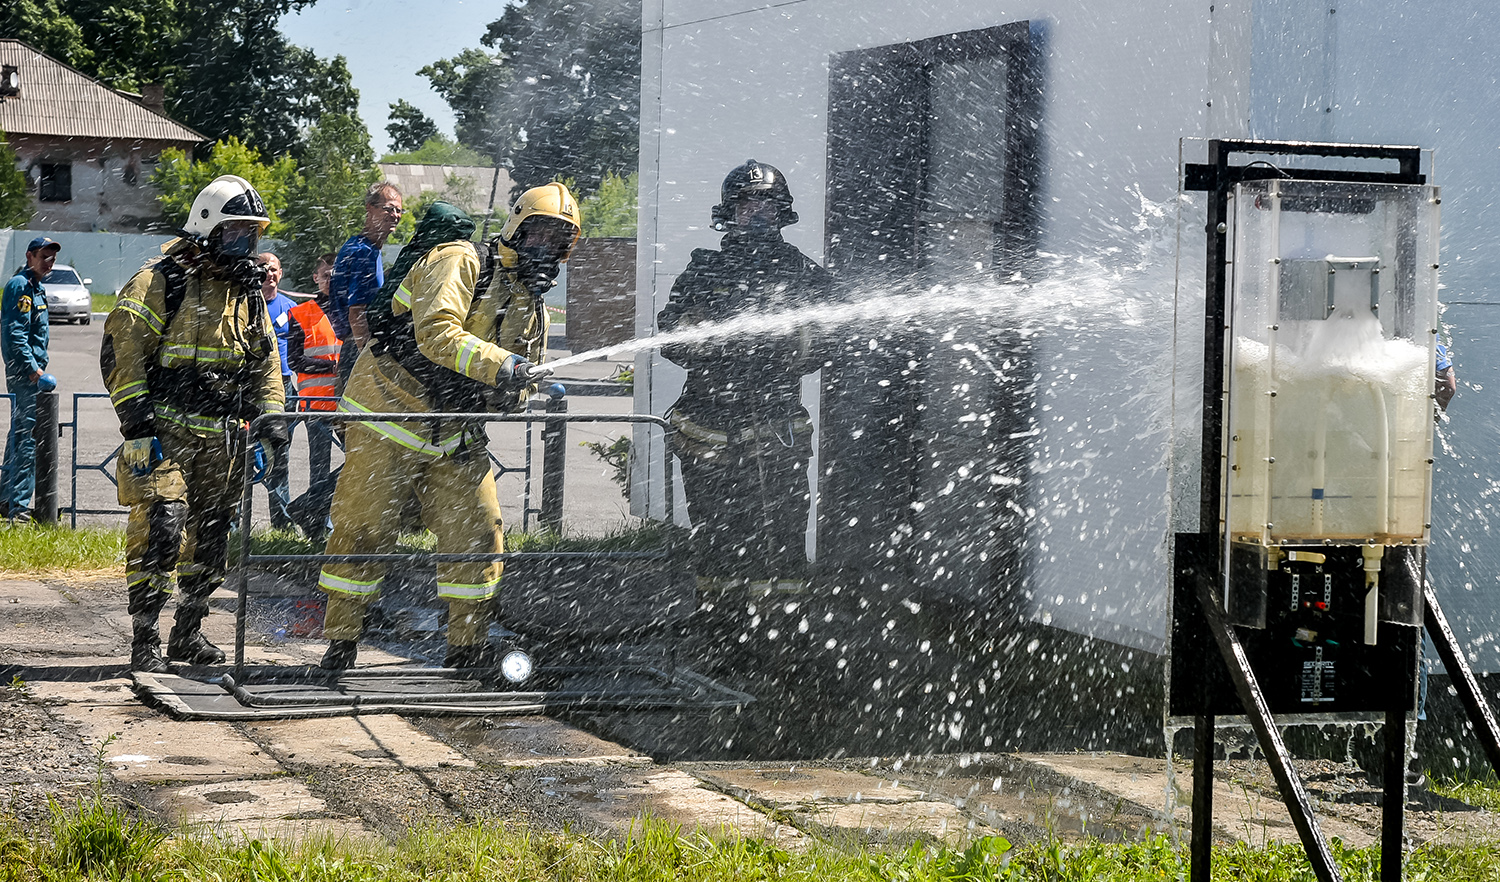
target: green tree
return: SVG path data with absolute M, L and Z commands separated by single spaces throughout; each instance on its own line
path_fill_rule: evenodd
M 495 159 L 508 157 L 517 145 L 507 139 L 509 131 L 502 122 L 492 121 L 494 97 L 508 87 L 514 74 L 492 54 L 481 49 L 465 49 L 452 59 L 442 59 L 420 69 L 418 73 L 428 78 L 434 90 L 445 99 L 455 113 L 457 141 Z
M 406 163 L 424 165 L 437 165 L 493 167 L 493 160 L 440 134 L 423 143 L 419 148 L 413 151 L 386 154 L 380 161 L 386 163 Z
M 389 122 L 386 131 L 391 140 L 392 150 L 399 152 L 409 152 L 418 150 L 428 141 L 440 135 L 437 125 L 417 107 L 402 99 L 390 104 Z
M 624 177 L 608 171 L 596 192 L 580 201 L 580 210 L 583 220 L 582 237 L 635 237 L 637 229 L 638 173 L 632 173 Z
M 311 271 L 318 255 L 335 250 L 351 235 L 362 229 L 365 217 L 364 195 L 369 186 L 380 179 L 366 128 L 356 115 L 334 114 L 324 118 L 309 131 L 295 178 L 288 189 L 285 217 L 290 241 L 281 256 L 288 276 L 301 286 L 311 285 Z
M 29 184 L 24 173 L 18 167 L 18 157 L 6 140 L 4 132 L 0 130 L 0 228 L 24 228 L 34 214 Z
M 289 187 L 296 176 L 296 163 L 291 157 L 283 156 L 268 164 L 263 161 L 259 152 L 232 137 L 216 144 L 207 157 L 198 161 L 189 161 L 183 151 L 175 148 L 164 150 L 151 179 L 153 185 L 159 190 L 158 203 L 170 223 L 179 228 L 184 224 L 194 199 L 201 189 L 220 175 L 233 174 L 245 178 L 259 192 L 273 222 L 267 234 L 272 237 L 283 235 L 287 228 L 283 216 L 287 203 Z
M 510 169 L 518 188 L 536 186 L 564 176 L 577 179 L 585 196 L 595 192 L 608 172 L 633 172 L 637 166 L 640 77 L 640 0 L 528 0 L 524 4 L 510 3 L 479 41 L 488 49 L 470 49 L 420 70 L 456 112 L 458 141 L 482 151 Z
M 326 62 L 308 50 L 289 44 L 276 27 L 281 16 L 310 4 L 307 0 L 200 0 L 192 14 L 186 16 L 182 26 L 181 65 L 167 85 L 167 109 L 177 119 L 215 139 L 233 135 L 266 154 L 301 153 L 305 130 L 331 115 L 355 116 L 358 97 L 342 55 Z
M 82 27 L 68 14 L 66 0 L 8 0 L 0 6 L 0 36 L 21 39 L 43 52 L 87 71 L 92 68 L 93 54 L 87 47 Z

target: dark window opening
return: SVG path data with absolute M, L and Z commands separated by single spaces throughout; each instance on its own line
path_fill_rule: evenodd
M 894 267 L 933 281 L 978 275 L 1007 279 L 1026 274 L 1037 244 L 1042 54 L 1039 31 L 1028 21 L 837 55 L 831 61 L 829 112 L 827 245 L 829 267 L 847 275 L 873 271 L 888 278 Z
M 903 327 L 861 328 L 825 372 L 818 556 L 838 567 L 876 566 L 883 580 L 903 571 L 911 583 L 996 610 L 1021 601 L 1027 568 L 1024 554 L 1034 373 L 1030 342 L 999 315 L 948 328 L 939 309 Z M 904 292 L 901 296 L 926 297 L 934 285 L 978 283 L 971 296 L 984 297 L 987 285 L 1029 277 L 1038 244 L 1042 33 L 1028 21 L 840 54 L 830 60 L 826 261 L 842 293 L 854 298 Z
M 71 201 L 71 163 L 44 163 L 39 165 L 38 198 L 40 202 L 64 202 Z

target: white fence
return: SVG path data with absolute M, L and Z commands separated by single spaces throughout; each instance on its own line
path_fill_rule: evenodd
M 149 260 L 161 256 L 161 246 L 173 238 L 170 234 L 140 234 L 0 229 L 0 271 L 6 279 L 24 264 L 26 247 L 36 236 L 48 236 L 62 245 L 57 262 L 73 266 L 83 278 L 93 280 L 88 288 L 97 293 L 117 293 L 132 276 Z M 268 239 L 261 242 L 262 249 L 276 252 L 283 243 L 277 240 Z M 394 261 L 394 252 L 388 252 L 385 259 L 388 266 Z
M 62 245 L 57 261 L 75 267 L 83 278 L 92 279 L 90 290 L 102 293 L 116 293 L 148 259 L 160 256 L 160 246 L 173 237 L 167 235 L 21 230 L 0 230 L 0 270 L 7 277 L 24 264 L 26 247 L 36 236 L 48 236 Z

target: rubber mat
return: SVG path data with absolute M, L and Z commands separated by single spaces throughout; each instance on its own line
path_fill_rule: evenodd
M 755 699 L 683 668 L 639 667 L 542 669 L 533 680 L 549 688 L 521 691 L 463 677 L 450 669 L 413 668 L 355 669 L 333 678 L 312 668 L 259 667 L 242 669 L 242 683 L 227 673 L 198 679 L 172 674 L 132 674 L 135 692 L 142 700 L 179 720 L 234 720 L 311 718 L 394 712 L 408 716 L 523 715 L 571 710 L 615 711 L 642 710 L 706 711 L 749 704 Z

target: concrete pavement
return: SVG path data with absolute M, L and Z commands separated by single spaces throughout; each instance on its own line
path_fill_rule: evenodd
M 524 818 L 543 827 L 618 836 L 646 815 L 690 828 L 725 829 L 794 847 L 812 837 L 875 842 L 940 841 L 957 844 L 980 835 L 1003 835 L 1014 841 L 1091 836 L 1113 839 L 1187 830 L 1191 783 L 1184 764 L 1173 770 L 1165 760 L 1107 754 L 999 754 L 763 762 L 661 762 L 561 721 L 541 716 L 436 718 L 364 715 L 332 719 L 237 722 L 176 722 L 138 702 L 124 673 L 129 627 L 119 578 L 100 580 L 0 580 L 0 666 L 25 673 L 25 689 L 78 745 L 98 755 L 115 786 L 165 820 L 210 832 L 270 836 L 396 836 L 416 825 L 490 818 Z M 1215 831 L 1222 840 L 1295 842 L 1295 833 L 1279 801 L 1242 769 L 1227 770 L 1215 785 Z M 1355 847 L 1376 842 L 1380 828 L 1358 782 L 1331 787 L 1320 780 L 1317 796 L 1324 831 Z M 1451 800 L 1414 806 L 1407 822 L 1415 840 L 1500 836 L 1497 816 Z M 250 663 L 309 664 L 322 652 L 323 641 L 253 635 L 247 649 Z M 211 639 L 228 642 L 234 625 L 226 597 L 217 599 L 207 625 Z M 702 725 L 702 720 L 669 712 L 660 714 L 661 726 Z M 0 804 L 27 783 L 0 780 Z

